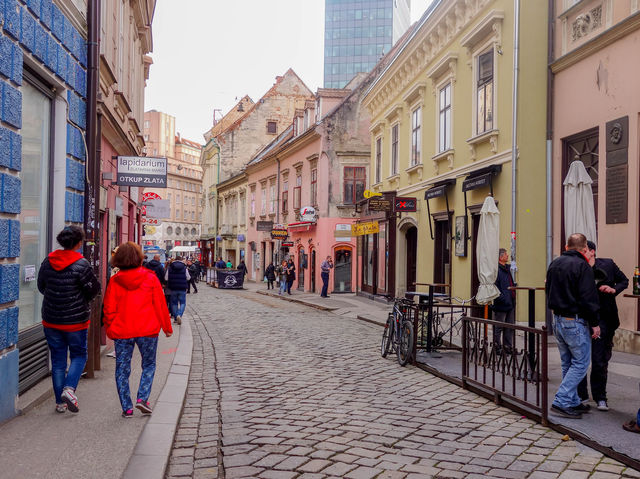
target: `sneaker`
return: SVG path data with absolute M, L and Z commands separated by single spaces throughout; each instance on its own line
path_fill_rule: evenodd
M 152 413 L 152 409 L 148 401 L 146 402 L 141 399 L 138 399 L 135 407 L 140 410 L 143 414 L 150 414 Z
M 583 401 L 576 406 L 573 407 L 574 410 L 579 412 L 582 413 L 589 412 L 591 408 L 591 406 Z
M 131 418 L 133 415 L 133 411 L 134 410 L 130 409 L 126 411 L 123 411 L 122 413 L 122 417 L 127 418 Z
M 58 413 L 65 413 L 67 409 L 67 405 L 64 403 L 59 403 L 61 404 L 56 404 L 56 406 L 55 411 Z
M 597 409 L 601 411 L 608 411 L 609 409 L 608 405 L 606 400 L 601 400 L 597 401 Z
M 116 353 L 115 350 L 112 351 L 106 354 L 107 357 L 115 358 L 116 357 Z
M 574 408 L 567 408 L 559 406 L 552 404 L 551 408 L 555 412 L 565 417 L 570 418 L 577 419 L 582 418 L 582 413 L 578 411 Z
M 176 318 L 176 322 L 178 325 L 182 325 L 180 324 L 182 323 L 181 316 L 177 316 Z
M 74 413 L 76 413 L 79 411 L 78 402 L 74 389 L 69 387 L 64 388 L 61 396 L 62 400 L 66 403 L 68 410 Z

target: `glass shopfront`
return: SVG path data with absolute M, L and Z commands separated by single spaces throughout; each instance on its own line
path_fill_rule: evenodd
M 362 265 L 362 289 L 369 293 L 380 295 L 384 295 L 388 293 L 389 283 L 389 273 L 390 269 L 389 260 L 389 249 L 390 245 L 389 240 L 389 226 L 387 221 L 378 221 L 379 233 L 367 235 L 361 237 Z

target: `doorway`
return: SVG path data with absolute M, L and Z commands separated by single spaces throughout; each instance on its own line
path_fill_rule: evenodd
M 449 219 L 435 221 L 434 269 L 434 276 L 433 274 L 434 283 L 447 284 L 451 285 L 451 224 Z M 446 293 L 445 288 L 437 288 L 437 292 Z
M 305 280 L 305 271 L 307 268 L 307 256 L 303 247 L 298 250 L 298 272 L 297 277 L 298 281 L 298 285 L 297 289 L 304 292 Z
M 417 228 L 413 226 L 406 231 L 406 291 L 415 291 L 416 287 L 417 259 Z
M 334 271 L 334 293 L 340 293 L 351 292 L 352 268 L 352 249 L 348 247 L 341 247 L 335 250 Z
M 316 292 L 316 252 L 314 248 L 311 252 L 311 266 L 310 270 L 311 278 L 311 287 L 310 291 L 314 293 Z

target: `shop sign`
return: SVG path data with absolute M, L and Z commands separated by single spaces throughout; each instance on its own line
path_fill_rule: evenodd
M 259 231 L 271 231 L 273 228 L 273 222 L 271 221 L 257 221 L 256 226 L 256 230 Z
M 124 156 L 117 156 L 117 180 L 116 184 L 120 186 L 135 186 L 165 188 L 167 187 L 167 158 L 144 157 Z
M 417 199 L 414 197 L 395 197 L 394 210 L 396 212 L 417 212 Z
M 392 202 L 390 199 L 386 199 L 378 197 L 373 197 L 368 200 L 368 207 L 369 211 L 391 211 L 392 207 Z
M 315 222 L 317 219 L 317 213 L 315 209 L 311 206 L 307 206 L 300 209 L 300 221 L 303 222 Z
M 282 242 L 281 246 L 284 247 L 293 247 L 294 245 L 294 243 L 292 242 L 288 242 L 288 241 L 286 242 Z
M 240 242 L 244 242 L 245 240 L 245 235 L 243 234 L 238 234 L 237 237 L 237 241 Z
M 348 242 L 349 239 L 350 240 L 351 235 L 352 225 L 350 224 L 336 224 L 335 230 L 334 234 L 335 238 L 346 238 Z
M 463 192 L 487 186 L 490 186 L 491 182 L 492 172 L 487 173 L 464 180 L 462 186 L 462 190 Z
M 146 216 L 152 218 L 170 218 L 170 200 L 150 199 L 145 201 Z
M 153 192 L 144 192 L 142 198 L 143 202 L 147 202 L 145 201 L 150 200 L 162 199 L 157 193 Z
M 288 230 L 285 226 L 281 225 L 274 225 L 273 229 L 271 231 L 271 235 L 272 239 L 280 239 L 282 240 L 287 238 L 288 236 Z
M 371 222 L 368 222 L 355 224 L 351 225 L 351 232 L 352 236 L 360 236 L 365 235 L 374 234 L 379 232 L 379 224 L 376 220 Z
M 162 224 L 162 220 L 157 218 L 154 218 L 143 216 L 141 221 L 143 225 L 150 225 L 157 226 Z
M 382 196 L 382 193 L 370 191 L 371 190 L 365 190 L 363 193 L 363 197 L 367 199 L 370 198 L 378 196 Z

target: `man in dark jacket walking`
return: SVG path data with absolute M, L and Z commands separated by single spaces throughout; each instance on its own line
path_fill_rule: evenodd
M 595 262 L 593 266 L 598 288 L 598 295 L 600 303 L 599 325 L 601 334 L 599 339 L 592 339 L 591 371 L 590 375 L 592 398 L 596 404 L 598 410 L 605 411 L 609 410 L 607 402 L 606 388 L 608 372 L 608 363 L 612 356 L 613 338 L 616 330 L 620 325 L 616 300 L 616 296 L 626 289 L 629 284 L 628 279 L 611 258 L 596 258 L 596 246 L 592 241 L 587 241 L 589 252 Z M 584 404 L 588 399 L 588 388 L 587 375 L 578 386 L 578 394 Z
M 154 255 L 153 259 L 147 262 L 144 266 L 154 272 L 158 278 L 161 284 L 164 284 L 164 268 L 160 260 L 160 255 Z
M 181 318 L 184 313 L 186 305 L 186 293 L 190 279 L 190 275 L 187 267 L 180 256 L 177 256 L 175 261 L 172 262 L 167 269 L 165 276 L 165 280 L 168 288 L 171 291 L 170 296 L 170 311 L 174 320 L 179 326 L 181 323 Z
M 493 320 L 511 324 L 515 324 L 515 290 L 508 289 L 514 286 L 509 266 L 507 262 L 509 258 L 506 249 L 500 247 L 499 252 L 499 265 L 497 278 L 495 284 L 500 292 L 500 296 L 493 301 Z M 494 329 L 493 338 L 494 348 L 500 349 L 502 347 L 508 352 L 512 352 L 514 344 L 514 330 L 496 326 Z
M 190 261 L 187 261 L 187 266 L 190 276 L 190 280 L 188 281 L 188 285 L 187 294 L 191 293 L 192 286 L 194 290 L 194 294 L 198 292 L 196 284 L 196 280 L 199 274 L 198 268 L 195 264 Z
M 548 307 L 553 311 L 554 319 L 553 328 L 560 354 L 562 371 L 562 381 L 552 403 L 553 410 L 569 418 L 581 418 L 583 412 L 589 411 L 588 405 L 583 405 L 577 393 L 578 385 L 586 375 L 591 356 L 591 338 L 600 338 L 599 315 L 600 306 L 593 271 L 588 260 L 588 250 L 586 237 L 582 234 L 576 233 L 569 236 L 565 250 L 561 256 L 552 261 L 548 268 L 546 280 L 546 288 Z

